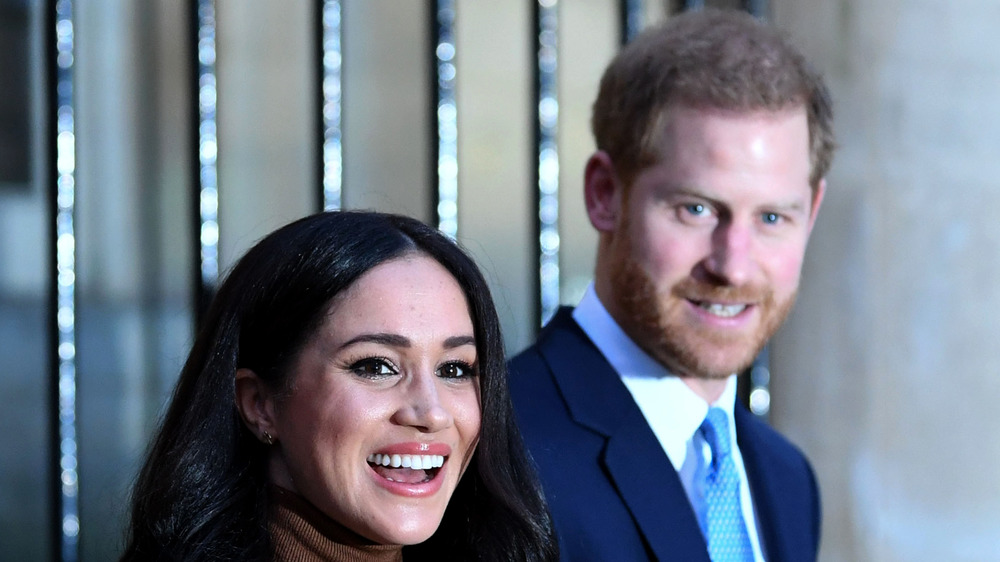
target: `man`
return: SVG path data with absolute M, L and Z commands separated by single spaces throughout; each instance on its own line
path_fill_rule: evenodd
M 560 539 L 561 554 L 568 560 L 757 560 L 801 562 L 817 558 L 820 513 L 817 483 L 807 460 L 795 447 L 736 403 L 736 374 L 746 368 L 786 317 L 795 299 L 806 245 L 822 200 L 834 145 L 829 96 L 821 79 L 779 32 L 740 12 L 700 11 L 677 16 L 638 37 L 617 56 L 603 75 L 591 122 L 598 147 L 585 166 L 584 184 L 587 213 L 599 235 L 595 279 L 577 308 L 559 310 L 535 344 L 511 361 L 511 387 L 519 422 L 540 473 Z

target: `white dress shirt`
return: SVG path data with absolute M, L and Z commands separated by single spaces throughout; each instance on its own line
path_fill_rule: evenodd
M 710 406 L 716 406 L 727 412 L 733 460 L 740 478 L 740 492 L 742 512 L 756 561 L 764 562 L 754 510 L 745 468 L 737 442 L 733 413 L 736 396 L 736 375 L 729 376 L 723 395 L 713 404 L 709 404 L 682 381 L 650 356 L 628 337 L 602 305 L 591 283 L 572 316 L 619 375 L 653 431 L 678 475 L 705 535 L 707 507 L 703 491 L 706 472 L 711 463 L 711 449 L 699 430 Z

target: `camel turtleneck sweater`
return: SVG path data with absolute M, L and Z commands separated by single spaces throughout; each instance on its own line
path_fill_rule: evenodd
M 276 486 L 271 486 L 272 515 L 269 524 L 276 562 L 336 562 L 341 561 L 374 562 L 402 562 L 402 546 L 374 544 L 339 524 L 295 493 Z

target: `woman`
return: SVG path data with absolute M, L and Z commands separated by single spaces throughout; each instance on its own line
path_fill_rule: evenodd
M 179 379 L 171 403 L 134 489 L 127 547 L 122 560 L 238 560 L 399 559 L 403 559 L 540 560 L 556 558 L 552 525 L 512 417 L 499 324 L 486 283 L 471 259 L 441 233 L 411 218 L 373 213 L 343 212 L 314 215 L 285 226 L 262 240 L 241 259 L 221 287 Z

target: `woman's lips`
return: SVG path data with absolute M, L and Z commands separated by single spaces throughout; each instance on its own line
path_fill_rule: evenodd
M 434 494 L 440 489 L 443 479 L 444 466 L 452 450 L 448 445 L 437 443 L 400 443 L 382 449 L 378 452 L 370 454 L 366 460 L 377 484 L 393 494 L 409 497 L 420 497 Z

